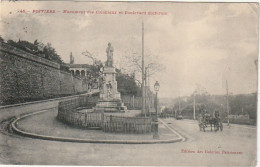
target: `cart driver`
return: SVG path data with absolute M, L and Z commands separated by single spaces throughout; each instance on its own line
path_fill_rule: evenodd
M 217 109 L 214 114 L 215 118 L 219 119 L 219 111 Z
M 209 114 L 208 114 L 206 109 L 204 109 L 202 113 L 203 121 L 206 122 L 209 117 Z

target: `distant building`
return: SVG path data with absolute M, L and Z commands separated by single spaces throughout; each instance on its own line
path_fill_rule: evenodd
M 87 84 L 88 85 L 88 89 L 97 89 L 101 88 L 102 82 L 103 84 L 102 77 L 102 73 L 100 70 L 102 66 L 102 62 L 97 60 L 96 59 L 93 63 L 93 65 L 85 64 L 74 64 L 74 57 L 71 52 L 70 55 L 70 63 L 68 64 L 66 64 L 69 69 L 69 70 L 73 76 L 79 77 L 83 79 L 83 82 Z
M 70 71 L 72 72 L 70 73 L 74 76 L 77 76 L 82 78 L 86 78 L 90 72 L 90 67 L 92 67 L 88 64 L 74 64 L 74 56 L 72 55 L 72 51 L 70 54 L 70 63 L 66 65 L 68 66 Z
M 69 71 L 70 69 L 72 75 L 74 76 L 83 77 L 83 78 L 87 76 L 91 71 L 91 66 L 88 64 L 68 64 L 69 68 Z

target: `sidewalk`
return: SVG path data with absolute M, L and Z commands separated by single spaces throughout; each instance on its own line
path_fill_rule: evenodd
M 176 142 L 181 140 L 178 135 L 173 132 L 167 127 L 161 123 L 159 123 L 159 132 L 160 140 L 153 140 L 153 133 L 145 134 L 128 134 L 110 133 L 106 133 L 101 130 L 91 130 L 74 128 L 61 122 L 56 119 L 57 113 L 57 109 L 53 109 L 48 111 L 39 113 L 37 114 L 29 115 L 17 121 L 16 128 L 22 132 L 26 136 L 52 140 L 55 140 L 55 138 L 62 141 L 64 138 L 64 141 L 68 140 L 70 141 L 74 139 L 75 142 L 83 141 L 87 142 L 108 143 L 131 143 L 135 144 L 154 143 L 163 143 Z

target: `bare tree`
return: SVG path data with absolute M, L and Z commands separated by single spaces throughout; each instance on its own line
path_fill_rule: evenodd
M 136 81 L 139 83 L 141 83 L 142 62 L 142 58 L 141 53 L 138 53 L 138 51 L 133 49 L 127 48 L 124 53 L 125 53 L 122 59 L 121 64 L 122 71 L 129 74 L 134 73 L 136 77 Z M 149 49 L 147 52 L 148 54 L 145 55 L 145 69 L 146 73 L 145 75 L 146 79 L 152 76 L 158 72 L 163 71 L 165 68 L 165 66 L 160 63 L 159 62 L 159 57 L 153 54 L 149 54 Z
M 200 95 L 209 95 L 209 94 L 206 89 L 206 88 L 201 85 L 197 83 L 196 82 L 196 87 L 194 92 L 193 93 L 193 94 Z

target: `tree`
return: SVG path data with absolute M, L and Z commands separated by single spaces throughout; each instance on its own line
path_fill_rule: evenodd
M 0 35 L 0 42 L 4 42 L 4 40 Z
M 45 58 L 49 59 L 50 60 L 59 64 L 62 64 L 63 62 L 61 58 L 56 52 L 56 51 L 51 45 L 51 43 L 46 43 L 48 44 L 44 47 L 43 52 L 45 56 Z
M 230 104 L 229 102 L 230 108 L 230 114 L 235 115 L 242 115 L 249 114 L 250 118 L 252 119 L 256 119 L 257 103 L 257 97 L 256 93 L 252 93 L 254 94 L 244 95 L 244 94 L 233 96 L 230 97 Z
M 142 50 L 138 47 L 132 47 L 135 49 L 130 48 L 126 48 L 125 53 L 122 59 L 121 64 L 122 71 L 129 74 L 135 74 L 135 78 L 138 83 L 141 84 L 142 70 L 142 57 L 141 53 L 138 52 L 138 50 Z M 147 79 L 152 76 L 158 72 L 162 71 L 165 69 L 164 65 L 161 64 L 158 56 L 148 53 L 151 51 L 147 50 L 145 51 L 149 54 L 147 54 L 143 57 L 145 57 L 145 62 L 144 62 L 146 74 L 145 78 Z
M 141 92 L 141 88 L 136 84 L 135 80 L 134 75 L 130 75 L 121 73 L 121 71 L 119 70 L 116 71 L 118 72 L 116 78 L 118 87 L 118 91 L 122 94 L 125 95 L 129 95 L 134 96 L 132 95 L 139 96 L 140 96 Z
M 16 42 L 12 40 L 8 40 L 7 43 L 8 44 L 13 46 L 30 53 L 33 54 L 37 56 L 43 57 L 49 60 L 57 63 L 61 65 L 61 70 L 69 71 L 65 64 L 62 60 L 60 56 L 60 55 L 57 54 L 55 49 L 52 47 L 50 43 L 47 43 L 47 45 L 45 45 L 37 40 L 36 40 L 32 43 L 24 40 L 20 40 L 20 39 Z

